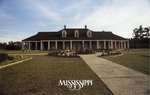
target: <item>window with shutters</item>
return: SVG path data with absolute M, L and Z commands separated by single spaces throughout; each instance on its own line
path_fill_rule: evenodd
M 92 37 L 92 33 L 89 29 L 87 32 L 87 37 Z
M 62 37 L 66 37 L 67 33 L 64 29 L 62 32 Z
M 75 30 L 74 35 L 75 37 L 79 37 L 79 31 L 77 30 Z

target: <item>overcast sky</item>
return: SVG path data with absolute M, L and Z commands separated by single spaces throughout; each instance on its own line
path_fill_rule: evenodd
M 111 31 L 115 34 L 119 35 L 126 38 L 130 38 L 132 37 L 132 33 L 134 28 L 139 27 L 139 25 L 143 25 L 143 27 L 149 27 L 150 25 L 150 0 L 0 0 L 0 42 L 16 41 L 20 41 L 28 37 L 36 34 L 37 32 L 42 31 L 57 31 L 63 28 L 65 24 L 69 28 L 74 27 L 83 28 L 86 24 L 88 28 L 92 30 L 100 31 L 104 30 L 105 31 Z

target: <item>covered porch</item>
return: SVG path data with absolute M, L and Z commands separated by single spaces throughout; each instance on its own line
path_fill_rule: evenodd
M 83 48 L 88 49 L 129 49 L 129 40 L 69 40 L 71 41 L 65 40 L 50 40 L 46 41 L 45 40 L 41 41 L 22 41 L 22 50 L 58 50 L 56 49 L 61 50 L 74 50 Z

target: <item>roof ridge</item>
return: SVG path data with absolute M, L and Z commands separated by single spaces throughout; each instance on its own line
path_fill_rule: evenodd
M 85 28 L 65 28 L 68 29 L 84 29 L 87 30 Z M 87 27 L 87 29 L 88 29 L 88 28 Z
M 112 31 L 92 31 L 94 32 L 98 33 L 96 32 L 100 33 L 98 32 L 103 33 L 112 33 Z
M 58 31 L 53 32 L 55 31 L 45 31 L 41 32 L 41 31 L 37 33 L 57 33 Z

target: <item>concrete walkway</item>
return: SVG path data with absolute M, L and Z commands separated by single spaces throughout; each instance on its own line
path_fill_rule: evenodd
M 108 87 L 115 95 L 150 95 L 150 89 L 149 87 L 150 83 L 150 78 L 149 76 L 136 71 L 123 66 L 107 60 L 99 57 L 98 58 L 96 54 L 92 54 L 94 55 L 80 55 L 81 57 L 87 64 L 98 76 Z M 94 85 L 94 82 L 93 83 Z

